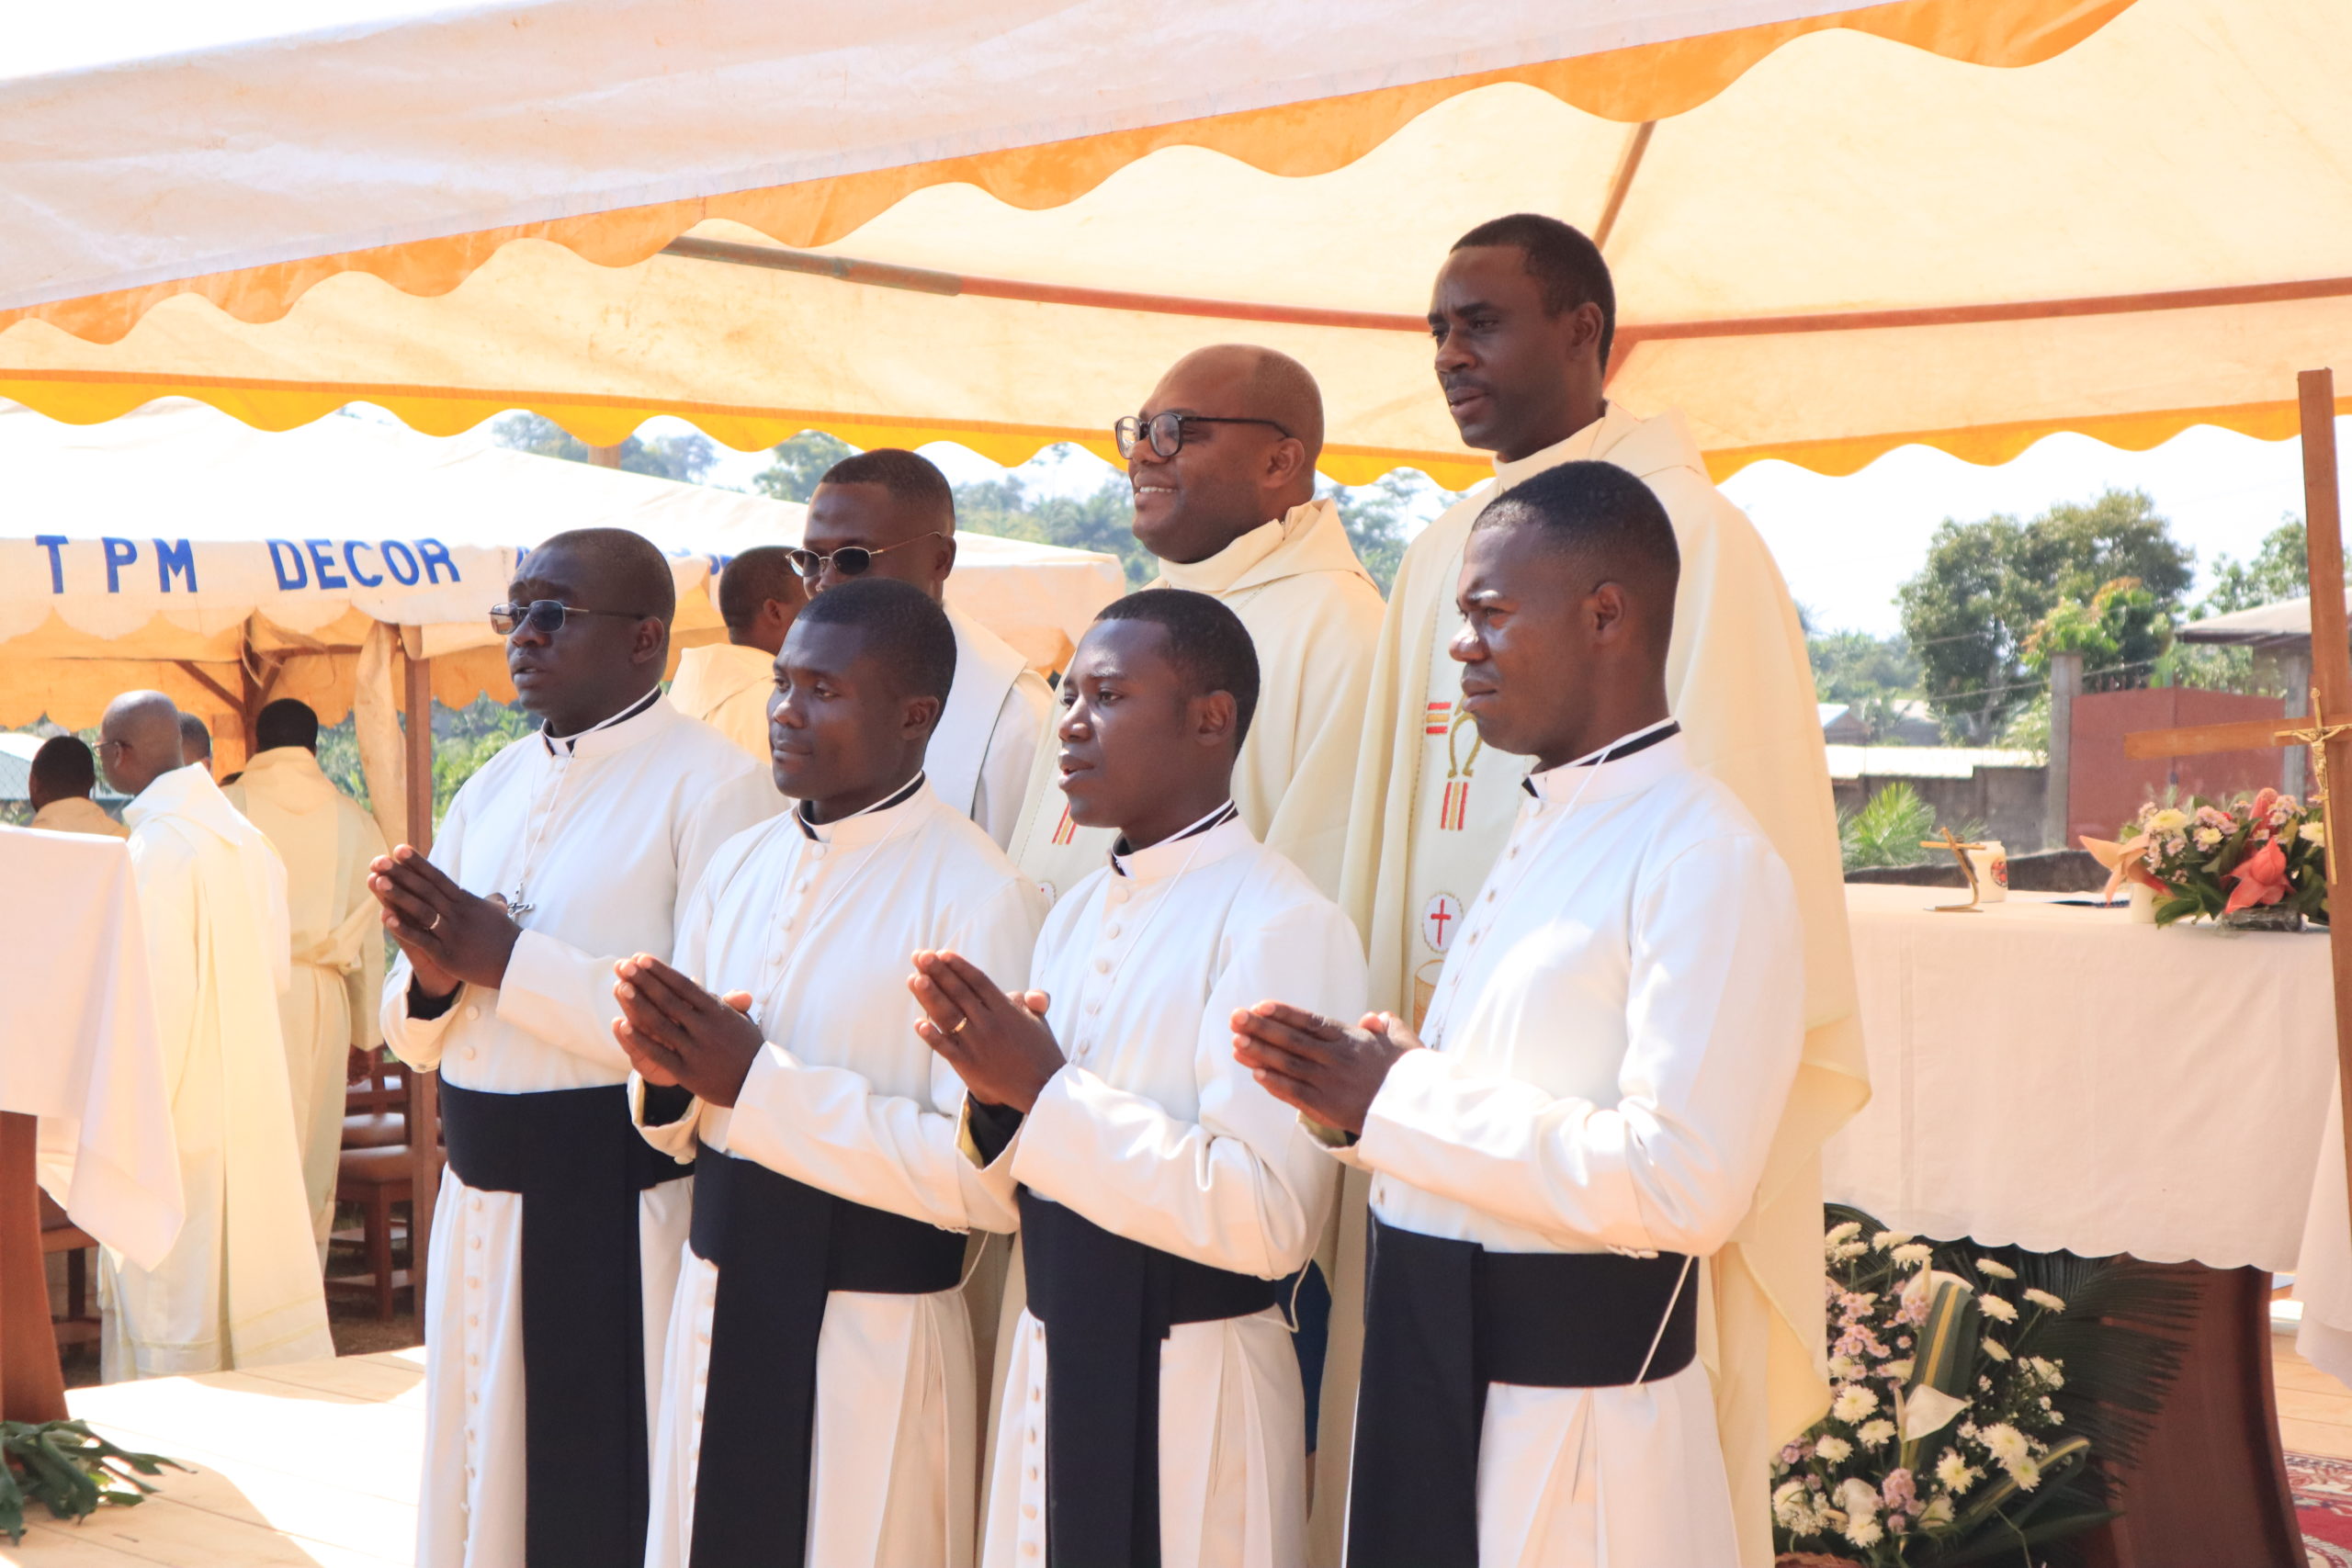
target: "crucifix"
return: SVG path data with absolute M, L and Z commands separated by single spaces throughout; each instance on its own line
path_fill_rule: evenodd
M 2352 780 L 2352 641 L 2348 641 L 2332 369 L 2318 369 L 2299 375 L 2300 419 L 2306 501 L 2307 565 L 2311 589 L 2312 686 L 2308 719 L 2241 721 L 2131 734 L 2123 738 L 2126 756 L 2139 761 L 2222 751 L 2301 745 L 2311 749 L 2312 799 L 2323 807 L 2330 914 L 2329 933 L 2339 1076 L 2347 1128 L 2352 1128 L 2352 911 L 2343 905 L 2337 846 L 2339 833 L 2332 780 Z M 2347 1178 L 2352 1179 L 2352 1140 L 2347 1140 Z

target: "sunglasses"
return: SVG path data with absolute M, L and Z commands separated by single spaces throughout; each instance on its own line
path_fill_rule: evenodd
M 946 536 L 943 531 L 934 530 L 875 550 L 861 547 L 844 547 L 828 554 L 820 554 L 803 547 L 790 549 L 787 558 L 794 570 L 803 579 L 812 581 L 820 576 L 830 563 L 838 577 L 848 578 L 859 576 L 868 570 L 876 557 L 927 538 Z
M 1292 434 L 1276 421 L 1257 418 L 1204 416 L 1187 413 L 1163 412 L 1145 421 L 1132 415 L 1121 419 L 1113 426 L 1117 449 L 1122 458 L 1131 457 L 1137 446 L 1147 439 L 1155 454 L 1163 459 L 1174 457 L 1183 446 L 1187 426 L 1195 425 L 1229 424 L 1259 424 L 1272 427 L 1287 439 Z
M 489 618 L 492 629 L 501 636 L 512 636 L 526 626 L 543 635 L 551 636 L 560 630 L 569 616 L 598 615 L 632 620 L 649 618 L 639 613 L 595 610 L 568 605 L 557 600 L 536 600 L 526 604 L 501 604 L 490 606 Z

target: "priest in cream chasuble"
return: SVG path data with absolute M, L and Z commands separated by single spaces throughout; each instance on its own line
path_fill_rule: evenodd
M 1169 371 L 1136 419 L 1123 422 L 1118 435 L 1136 495 L 1135 535 L 1161 562 L 1152 585 L 1204 592 L 1233 608 L 1252 637 L 1262 675 L 1261 702 L 1234 774 L 1234 798 L 1244 823 L 1261 842 L 1299 867 L 1328 895 L 1338 891 L 1349 787 L 1366 719 L 1365 690 L 1382 616 L 1379 592 L 1356 558 L 1334 503 L 1315 499 L 1315 463 L 1323 441 L 1321 394 L 1305 367 L 1269 349 L 1228 344 L 1193 353 Z M 1049 746 L 1040 749 L 1010 853 L 1055 898 L 1102 867 L 1114 829 L 1084 828 L 1069 816 Z
M 769 761 L 767 706 L 773 689 L 773 661 L 793 620 L 808 598 L 785 546 L 759 546 L 728 558 L 714 585 L 713 595 L 728 634 L 724 642 L 682 650 L 668 696 L 679 712 L 713 727 L 763 768 Z
M 491 624 L 503 634 L 517 690 L 542 727 L 503 750 L 459 788 L 427 858 L 402 845 L 373 864 L 370 883 L 400 949 L 379 1012 L 388 1046 L 414 1069 L 439 1072 L 449 1169 L 440 1190 L 424 1296 L 427 1363 L 416 1561 L 453 1568 L 638 1568 L 643 1559 L 653 1402 L 692 1190 L 687 1168 L 647 1146 L 629 1123 L 627 1057 L 612 1033 L 614 964 L 634 953 L 668 952 L 677 908 L 718 845 L 786 805 L 764 773 L 716 731 L 678 713 L 659 690 L 674 595 L 667 560 L 650 542 L 620 529 L 557 534 L 525 558 Z
M 1826 1408 L 1827 1393 L 1820 1281 L 1818 1148 L 1868 1096 L 1854 995 L 1836 825 L 1804 636 L 1783 580 L 1754 525 L 1717 491 L 1679 414 L 1641 418 L 1600 395 L 1615 309 L 1605 263 L 1583 235 L 1554 220 L 1520 215 L 1480 227 L 1456 244 L 1438 279 L 1431 310 L 1439 379 L 1467 444 L 1497 452 L 1497 479 L 1438 518 L 1408 548 L 1392 594 L 1374 666 L 1369 722 L 1354 775 L 1342 903 L 1366 937 L 1375 1004 L 1417 1018 L 1514 820 L 1524 763 L 1485 748 L 1459 707 L 1459 676 L 1446 648 L 1459 622 L 1453 603 L 1470 524 L 1485 503 L 1536 473 L 1577 458 L 1611 462 L 1642 479 L 1668 511 L 1680 548 L 1681 576 L 1665 673 L 1691 764 L 1727 785 L 1767 833 L 1793 878 L 1804 931 L 1805 1052 L 1751 1211 L 1707 1275 L 1720 1327 L 1715 1384 L 1721 1428 L 1734 1473 L 1744 1562 L 1770 1562 L 1768 1457 Z M 1361 1225 L 1344 1218 L 1324 1426 L 1344 1433 L 1358 1336 L 1351 1304 L 1362 1289 Z M 1319 1495 L 1328 1497 L 1345 1473 L 1344 1444 L 1325 1443 L 1319 1457 Z M 1338 1522 L 1317 1512 L 1317 1559 L 1334 1561 Z
M 944 473 L 917 453 L 881 447 L 846 458 L 828 471 L 810 500 L 802 547 L 790 554 L 813 595 L 865 575 L 914 585 L 944 606 L 956 641 L 956 679 L 926 754 L 925 772 L 937 796 L 980 826 L 1001 848 L 1011 842 L 1035 759 L 1046 753 L 1051 691 L 1012 647 L 968 615 L 944 604 L 944 587 L 956 560 L 954 497 Z
M 1361 1008 L 1362 953 L 1343 915 L 1296 867 L 1255 840 L 1230 801 L 1232 757 L 1250 723 L 1256 663 L 1239 619 L 1205 594 L 1151 590 L 1110 605 L 1081 643 L 1066 675 L 1058 758 L 1076 815 L 1114 831 L 1112 854 L 1054 907 L 1022 992 L 959 953 L 922 954 L 923 1035 L 965 1079 L 971 1159 L 986 1181 L 1020 1207 L 1026 1307 L 1016 1319 L 993 1434 L 981 1560 L 986 1568 L 1080 1568 L 1112 1562 L 1163 1568 L 1289 1568 L 1305 1552 L 1306 1440 L 1302 1382 L 1288 1321 L 1294 1278 L 1321 1235 L 1337 1174 L 1296 1117 L 1250 1080 L 1230 1052 L 1230 1015 L 1272 993 L 1311 990 L 1342 1013 Z
M 1770 840 L 1724 784 L 1694 768 L 1668 704 L 1664 671 L 1678 565 L 1672 527 L 1653 493 L 1617 466 L 1588 461 L 1556 466 L 1489 507 L 1471 536 L 1460 592 L 1464 702 L 1490 746 L 1533 758 L 1500 856 L 1471 897 L 1420 1029 L 1385 1012 L 1355 1025 L 1272 1004 L 1237 1018 L 1238 1055 L 1371 1179 L 1372 1258 L 1345 1535 L 1350 1568 L 1484 1567 L 1614 1568 L 1738 1561 L 1732 1490 L 1716 1427 L 1702 1280 L 1751 1204 L 1802 1050 L 1801 933 L 1792 881 Z
M 639 1110 L 647 1141 L 696 1165 L 695 1212 L 671 1317 L 646 1562 L 654 1568 L 779 1563 L 920 1563 L 967 1568 L 973 1550 L 977 1411 L 972 1336 L 961 1291 L 967 1233 L 1012 1230 L 1014 1210 L 989 1190 L 958 1151 L 961 1081 L 917 1036 L 909 978 L 916 952 L 954 946 L 1008 974 L 1025 971 L 1043 901 L 980 829 L 930 791 L 922 758 L 952 681 L 956 648 L 944 611 L 915 587 L 877 578 L 827 590 L 802 614 L 777 660 L 774 778 L 797 808 L 729 841 L 683 908 L 673 963 L 644 957 L 621 965 L 619 1040 L 650 1084 L 684 1084 L 696 1098 L 671 1120 Z

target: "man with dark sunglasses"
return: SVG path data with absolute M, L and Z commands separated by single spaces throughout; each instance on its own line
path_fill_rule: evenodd
M 925 768 L 933 792 L 986 830 L 1001 849 L 1008 843 L 1018 819 L 1035 757 L 1052 750 L 1043 745 L 1052 705 L 1051 690 L 1011 645 L 945 601 L 944 591 L 956 558 L 955 500 L 946 478 L 935 466 L 911 450 L 879 448 L 845 458 L 827 472 L 809 500 L 801 547 L 791 552 L 792 564 L 812 595 L 864 576 L 909 582 L 943 604 L 957 641 L 954 684 L 931 739 Z
M 630 1124 L 628 1060 L 611 1032 L 615 961 L 643 951 L 668 955 L 675 912 L 715 848 L 784 807 L 765 770 L 712 728 L 681 715 L 661 692 L 675 594 L 668 561 L 652 543 L 621 529 L 583 529 L 554 536 L 521 561 L 504 603 L 491 610 L 522 703 L 542 725 L 493 757 L 457 793 L 428 858 L 406 844 L 373 863 L 369 885 L 402 954 L 385 984 L 383 1038 L 413 1068 L 440 1071 L 450 1179 L 441 1185 L 426 1303 L 427 1423 L 416 1561 L 551 1568 L 639 1568 L 647 1524 L 650 1403 L 691 1206 L 689 1168 L 648 1148 Z
M 1229 344 L 1195 351 L 1169 370 L 1138 412 L 1114 426 L 1136 497 L 1133 533 L 1162 563 L 1153 586 L 1204 592 L 1232 608 L 1250 633 L 1264 676 L 1259 716 L 1235 768 L 1234 801 L 1253 833 L 1304 871 L 1325 893 L 1337 895 L 1350 788 L 1383 607 L 1379 592 L 1356 558 L 1335 504 L 1314 494 L 1324 424 L 1320 390 L 1304 365 L 1268 348 Z M 1049 750 L 1031 774 L 1025 810 L 1011 852 L 1053 897 L 1103 864 L 1114 833 L 1078 826 L 1067 814 Z

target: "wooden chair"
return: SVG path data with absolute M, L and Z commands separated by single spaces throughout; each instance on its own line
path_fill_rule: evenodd
M 53 1319 L 52 1325 L 59 1347 L 96 1342 L 100 1335 L 100 1320 L 89 1305 L 89 1253 L 98 1245 L 93 1237 L 74 1224 L 62 1208 L 45 1192 L 40 1192 L 41 1254 L 66 1253 L 67 1308 L 65 1316 Z
M 365 1271 L 327 1277 L 329 1295 L 374 1301 L 379 1320 L 392 1318 L 398 1292 L 413 1288 L 420 1316 L 433 1210 L 443 1160 L 437 1100 L 437 1076 L 428 1073 L 405 1073 L 396 1110 L 365 1110 L 347 1116 L 337 1181 L 336 1201 L 356 1205 L 362 1211 L 361 1242 Z M 394 1205 L 407 1204 L 407 1268 L 396 1267 Z M 387 1133 L 396 1132 L 395 1141 L 382 1141 Z

